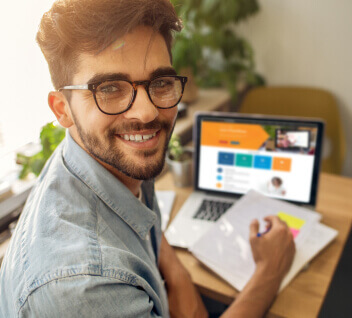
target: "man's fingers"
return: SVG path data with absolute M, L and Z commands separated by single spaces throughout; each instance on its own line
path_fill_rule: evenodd
M 250 224 L 250 237 L 253 238 L 257 237 L 257 234 L 259 230 L 259 223 L 257 219 L 254 219 Z
M 278 225 L 283 225 L 287 226 L 288 225 L 277 216 L 275 215 L 269 215 L 264 218 L 264 220 L 268 223 L 269 227 L 274 227 Z
M 274 222 L 278 222 L 280 220 L 278 216 L 276 215 L 269 215 L 264 218 L 265 221 L 273 223 Z

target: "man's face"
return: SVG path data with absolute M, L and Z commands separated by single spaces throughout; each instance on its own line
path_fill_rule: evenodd
M 70 133 L 77 143 L 109 170 L 116 174 L 122 173 L 134 179 L 144 180 L 152 178 L 160 173 L 164 164 L 164 160 L 168 142 L 172 131 L 177 113 L 177 107 L 170 109 L 157 109 L 150 101 L 143 85 L 137 87 L 137 95 L 132 107 L 127 111 L 118 115 L 106 115 L 99 110 L 90 91 L 82 91 L 78 90 L 72 91 L 70 106 L 74 124 L 70 129 Z M 119 39 L 109 47 L 97 55 L 81 54 L 79 68 L 73 79 L 73 85 L 99 81 L 113 77 L 118 74 L 132 81 L 148 80 L 158 75 L 170 75 L 175 74 L 170 63 L 170 58 L 165 41 L 159 33 L 153 35 L 151 28 L 145 27 L 138 27 L 130 33 Z

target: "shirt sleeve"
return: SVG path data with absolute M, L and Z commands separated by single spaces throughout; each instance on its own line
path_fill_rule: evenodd
M 79 275 L 51 281 L 47 284 L 43 285 L 30 294 L 19 313 L 19 317 L 80 317 L 161 317 L 161 313 L 156 313 L 154 303 L 145 291 L 141 288 L 124 283 L 117 279 L 98 276 L 86 275 Z

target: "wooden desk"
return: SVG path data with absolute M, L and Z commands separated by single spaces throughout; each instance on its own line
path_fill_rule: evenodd
M 268 316 L 273 317 L 317 317 L 343 249 L 351 227 L 352 215 L 352 179 L 334 175 L 322 173 L 320 183 L 317 209 L 323 216 L 322 223 L 337 229 L 339 232 L 337 239 L 319 254 L 311 263 L 308 270 L 301 272 L 278 296 L 272 306 Z M 189 252 L 180 249 L 176 249 L 177 254 L 184 265 L 189 271 L 195 284 L 199 289 L 202 294 L 227 304 L 231 303 L 238 293 L 236 290 L 215 274 L 206 268 L 194 257 Z M 172 176 L 170 173 L 165 173 L 156 183 L 156 190 L 172 190 L 176 191 L 176 197 L 171 217 L 172 220 L 192 190 L 192 187 L 184 188 L 176 188 L 173 183 Z

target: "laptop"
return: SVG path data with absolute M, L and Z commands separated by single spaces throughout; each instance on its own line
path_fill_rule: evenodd
M 188 198 L 164 234 L 171 245 L 188 249 L 243 195 L 252 189 L 267 196 L 307 207 L 314 211 L 317 197 L 318 184 L 324 127 L 324 122 L 319 119 L 315 119 L 213 112 L 196 113 L 193 135 L 195 149 L 194 162 L 194 190 Z

